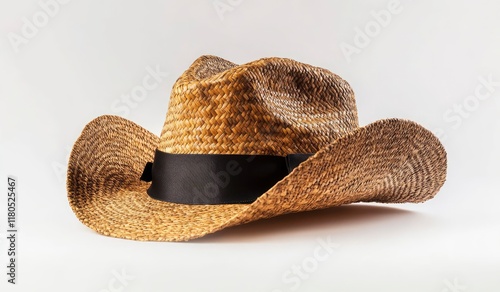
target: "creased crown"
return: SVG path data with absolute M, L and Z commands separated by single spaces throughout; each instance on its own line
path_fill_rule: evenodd
M 221 58 L 213 56 L 202 56 L 195 61 L 174 84 L 165 122 L 161 133 L 159 149 L 169 153 L 238 154 L 255 154 L 286 155 L 292 153 L 314 153 L 322 147 L 357 128 L 358 120 L 354 94 L 349 84 L 337 75 L 327 70 L 298 62 L 290 59 L 276 58 L 265 58 L 242 65 L 237 65 Z

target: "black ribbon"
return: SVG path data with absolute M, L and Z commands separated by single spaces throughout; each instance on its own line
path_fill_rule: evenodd
M 153 164 L 149 161 L 146 165 L 140 180 L 152 183 L 147 192 L 150 197 L 163 201 L 185 204 L 228 204 L 251 203 L 291 172 L 297 166 L 313 154 L 290 154 L 286 156 L 260 155 L 205 154 L 171 154 L 156 150 Z

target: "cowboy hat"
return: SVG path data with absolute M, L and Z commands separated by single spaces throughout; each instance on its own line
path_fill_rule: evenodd
M 265 58 L 242 65 L 238 65 L 214 56 L 201 56 L 174 83 L 164 126 L 159 137 L 127 119 L 116 116 L 100 116 L 86 125 L 73 147 L 68 165 L 67 182 L 69 204 L 81 222 L 101 234 L 125 239 L 156 241 L 183 241 L 201 237 L 228 227 L 292 212 L 306 211 L 359 202 L 403 203 L 427 201 L 438 192 L 446 178 L 446 153 L 440 142 L 431 132 L 414 122 L 400 119 L 381 120 L 359 128 L 354 94 L 348 83 L 328 70 L 282 58 Z

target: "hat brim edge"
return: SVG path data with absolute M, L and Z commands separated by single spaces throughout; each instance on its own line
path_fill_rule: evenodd
M 358 129 L 324 147 L 251 204 L 219 205 L 183 205 L 157 201 L 148 197 L 145 191 L 150 184 L 138 181 L 145 162 L 152 160 L 159 143 L 159 137 L 132 122 L 117 116 L 101 116 L 88 123 L 74 145 L 68 164 L 67 184 L 69 204 L 79 220 L 88 227 L 103 235 L 136 240 L 163 241 L 184 241 L 200 237 L 228 227 L 288 213 L 320 209 L 356 202 L 380 202 L 387 203 L 422 202 L 434 197 L 446 179 L 446 153 L 440 142 L 432 133 L 416 123 L 400 119 L 390 119 L 380 120 Z

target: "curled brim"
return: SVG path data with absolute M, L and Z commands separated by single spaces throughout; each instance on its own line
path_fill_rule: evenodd
M 381 120 L 357 129 L 326 146 L 296 168 L 289 174 L 251 204 L 205 205 L 187 205 L 164 202 L 150 198 L 145 192 L 150 184 L 139 180 L 145 163 L 153 160 L 154 152 L 159 143 L 159 137 L 130 121 L 116 116 L 100 116 L 87 125 L 74 145 L 68 165 L 67 182 L 69 203 L 79 220 L 92 229 L 104 235 L 127 239 L 151 241 L 184 241 L 200 237 L 228 227 L 288 213 L 312 210 L 359 202 L 376 202 L 389 203 L 422 202 L 433 197 L 444 183 L 446 176 L 446 153 L 440 142 L 430 131 L 411 121 L 396 119 Z

